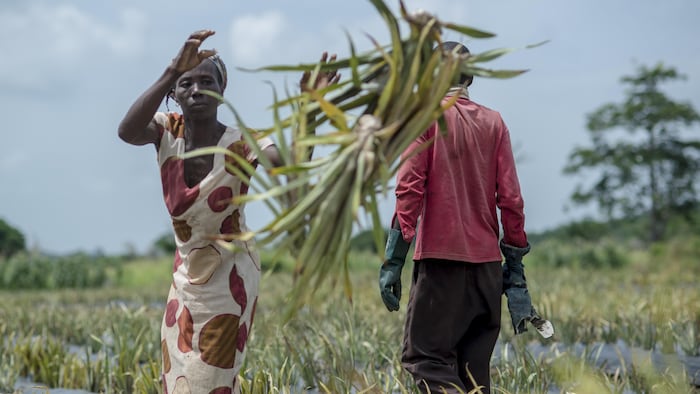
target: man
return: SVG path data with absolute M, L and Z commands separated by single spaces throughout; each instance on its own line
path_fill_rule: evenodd
M 387 244 L 386 259 L 380 273 L 380 288 L 382 297 L 389 311 L 398 310 L 400 294 L 400 273 L 410 241 L 415 237 L 414 268 L 408 304 L 401 364 L 413 375 L 421 391 L 436 393 L 466 393 L 478 386 L 484 394 L 490 392 L 490 360 L 500 328 L 503 279 L 497 210 L 501 211 L 501 222 L 504 232 L 503 247 L 521 256 L 530 248 L 524 230 L 523 204 L 508 130 L 499 113 L 470 100 L 467 90 L 473 80 L 472 76 L 460 75 L 459 85 L 448 91 L 448 96 L 460 95 L 455 104 L 444 113 L 447 130 L 440 130 L 437 121 L 409 147 L 403 157 L 407 160 L 398 171 L 396 191 L 396 210 Z M 468 48 L 456 42 L 445 42 L 441 49 L 447 53 L 469 54 Z

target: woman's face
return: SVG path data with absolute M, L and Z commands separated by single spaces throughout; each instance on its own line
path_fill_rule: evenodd
M 217 67 L 210 61 L 205 60 L 193 69 L 186 72 L 177 80 L 174 93 L 176 100 L 180 106 L 185 116 L 198 118 L 205 117 L 216 116 L 217 108 L 220 103 L 218 99 L 202 92 L 204 91 L 211 91 L 221 95 L 223 92 L 219 80 Z

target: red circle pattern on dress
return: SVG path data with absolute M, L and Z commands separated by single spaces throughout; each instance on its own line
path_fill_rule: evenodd
M 190 225 L 184 220 L 173 219 L 172 222 L 175 234 L 180 241 L 185 242 L 190 241 L 192 234 L 192 229 Z
M 240 226 L 240 213 L 238 209 L 236 209 L 222 221 L 220 228 L 220 234 L 225 235 L 231 235 L 240 234 L 241 231 Z
M 199 337 L 199 348 L 201 355 L 201 360 L 207 364 L 221 368 L 231 368 L 234 366 L 236 355 L 235 349 L 238 338 L 238 325 L 241 317 L 230 314 L 222 314 L 214 317 L 205 323 L 200 332 Z
M 214 212 L 222 212 L 231 204 L 231 200 L 233 196 L 233 192 L 230 187 L 221 186 L 212 191 L 209 195 L 207 201 L 210 209 Z
M 245 283 L 243 279 L 238 273 L 236 266 L 234 265 L 230 272 L 229 279 L 229 288 L 232 296 L 235 302 L 240 306 L 241 310 L 241 314 L 243 314 L 246 308 L 247 304 L 247 296 L 245 287 Z
M 167 158 L 161 167 L 161 177 L 163 188 L 163 192 L 166 206 L 171 216 L 180 216 L 190 208 L 197 198 L 199 194 L 199 183 L 190 189 L 185 183 L 184 178 L 184 160 L 180 159 L 174 156 Z
M 173 327 L 177 320 L 176 315 L 177 311 L 179 307 L 179 303 L 177 299 L 172 299 L 167 303 L 165 315 L 165 323 L 167 327 Z
M 232 394 L 232 389 L 228 387 L 218 387 L 208 393 L 210 394 Z
M 182 308 L 182 311 L 178 319 L 178 326 L 179 330 L 178 339 L 178 348 L 181 352 L 186 353 L 192 350 L 193 324 L 193 320 L 189 310 L 186 306 Z
M 250 148 L 249 148 L 244 140 L 239 140 L 229 145 L 227 149 L 244 160 L 247 160 L 247 157 L 250 152 Z M 237 173 L 230 167 L 232 167 L 241 171 L 245 174 L 245 170 L 243 168 L 235 158 L 230 155 L 225 156 L 226 171 L 230 174 L 234 176 L 238 177 Z
M 161 343 L 162 354 L 163 368 L 163 373 L 167 373 L 170 371 L 171 367 L 171 362 L 166 340 L 162 340 Z

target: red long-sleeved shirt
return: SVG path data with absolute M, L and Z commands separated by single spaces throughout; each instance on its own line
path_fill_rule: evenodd
M 499 113 L 465 98 L 459 98 L 455 104 L 444 113 L 448 131 L 439 132 L 437 123 L 433 124 L 424 134 L 411 144 L 404 154 L 405 161 L 398 171 L 396 192 L 396 213 L 404 239 L 409 242 L 417 233 L 414 260 L 432 258 L 471 262 L 489 262 L 502 260 L 498 244 L 499 226 L 496 208 L 500 209 L 505 243 L 518 247 L 526 247 L 527 241 L 524 226 L 523 200 L 521 194 L 508 130 Z M 420 151 L 421 146 L 434 139 L 434 143 Z

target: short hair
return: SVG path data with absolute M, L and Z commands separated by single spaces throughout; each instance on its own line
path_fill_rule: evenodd
M 465 45 L 458 42 L 451 41 L 447 41 L 442 44 L 443 50 L 448 51 L 454 51 L 455 48 L 458 48 L 457 51 L 458 54 L 469 54 L 470 52 L 468 48 Z
M 470 54 L 469 50 L 464 44 L 457 42 L 451 41 L 447 41 L 442 43 L 442 47 L 443 51 L 448 52 L 453 52 L 456 50 L 456 54 Z M 459 79 L 459 84 L 462 85 L 467 84 L 467 86 L 471 85 L 473 79 L 473 75 L 464 74 L 460 74 Z

